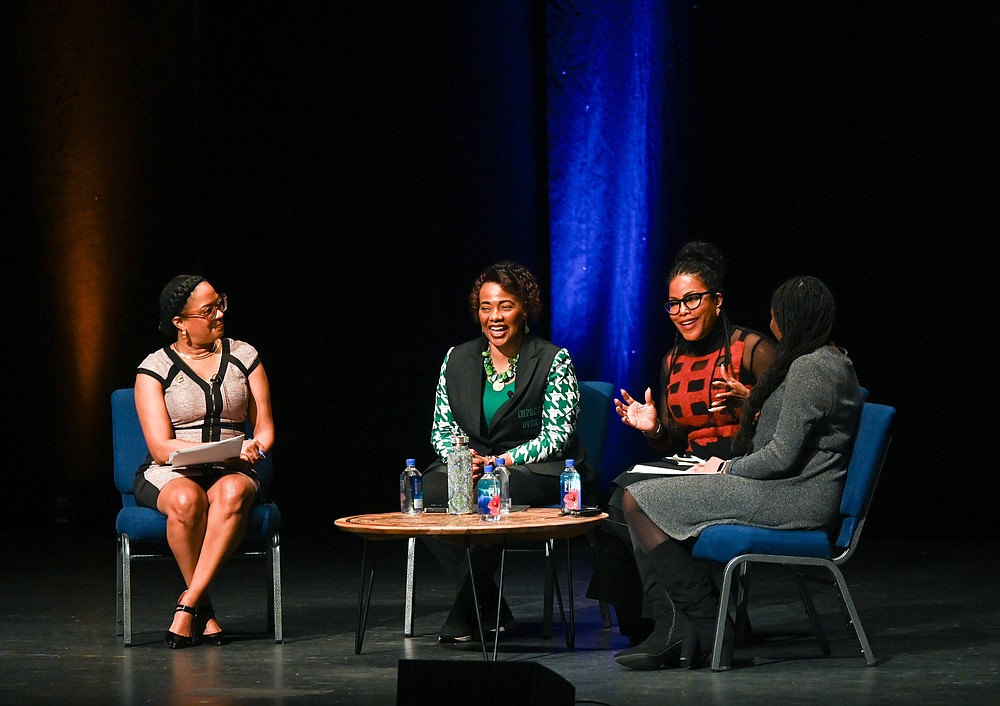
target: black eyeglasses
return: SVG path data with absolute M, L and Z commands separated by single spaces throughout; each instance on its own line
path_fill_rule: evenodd
M 680 313 L 682 303 L 689 311 L 694 311 L 702 304 L 703 298 L 707 295 L 712 295 L 712 292 L 705 291 L 688 294 L 681 299 L 668 299 L 663 305 L 668 314 L 673 315 Z
M 208 305 L 203 307 L 196 312 L 190 313 L 182 313 L 178 316 L 187 317 L 203 318 L 209 320 L 214 319 L 219 311 L 226 312 L 228 305 L 228 296 L 222 293 L 214 304 Z

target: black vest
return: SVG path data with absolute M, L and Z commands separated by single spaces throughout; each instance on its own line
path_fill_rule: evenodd
M 485 382 L 482 353 L 486 348 L 485 339 L 479 338 L 456 346 L 450 354 L 445 374 L 447 390 L 452 413 L 457 423 L 470 437 L 469 445 L 482 455 L 499 455 L 538 436 L 540 430 L 548 374 L 559 347 L 546 340 L 531 336 L 524 336 L 516 371 L 516 392 L 498 408 L 489 430 L 484 418 L 482 402 Z M 574 432 L 563 455 L 538 463 L 524 464 L 531 472 L 558 477 L 564 467 L 566 458 L 574 458 L 583 483 L 587 485 L 596 480 L 592 469 L 586 461 L 586 451 L 580 438 Z

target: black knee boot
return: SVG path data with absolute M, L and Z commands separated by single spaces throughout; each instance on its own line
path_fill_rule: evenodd
M 667 593 L 677 612 L 682 614 L 696 637 L 694 641 L 687 641 L 680 657 L 682 666 L 697 667 L 704 665 L 711 654 L 714 643 L 719 600 L 710 564 L 695 560 L 685 548 L 675 541 L 667 539 L 646 555 L 650 566 L 664 585 Z M 723 644 L 722 665 L 729 668 L 733 646 L 734 627 L 727 615 Z
M 597 554 L 591 579 L 586 594 L 588 598 L 602 601 L 614 607 L 619 631 L 623 636 L 627 636 L 633 645 L 641 643 L 652 631 L 652 621 L 647 617 L 643 617 L 643 584 L 637 568 L 633 548 L 626 528 L 620 530 L 617 524 L 607 519 L 596 532 Z
M 642 582 L 645 602 L 652 615 L 654 622 L 653 630 L 644 641 L 615 655 L 615 661 L 633 670 L 651 670 L 674 666 L 685 666 L 690 663 L 690 655 L 697 649 L 698 639 L 697 633 L 687 618 L 672 601 L 661 576 L 663 572 L 655 569 L 651 556 L 646 554 L 636 547 L 635 556 Z

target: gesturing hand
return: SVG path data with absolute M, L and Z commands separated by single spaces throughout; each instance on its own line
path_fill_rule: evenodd
M 620 390 L 622 398 L 614 400 L 615 408 L 623 423 L 647 433 L 655 432 L 660 425 L 657 409 L 653 401 L 651 389 L 647 387 L 645 391 L 645 402 L 641 403 L 633 398 L 624 388 Z
M 735 378 L 724 364 L 719 364 L 719 372 L 723 379 L 713 381 L 712 386 L 715 392 L 712 405 L 709 409 L 710 413 L 724 410 L 728 405 L 735 407 L 748 397 L 749 389 Z

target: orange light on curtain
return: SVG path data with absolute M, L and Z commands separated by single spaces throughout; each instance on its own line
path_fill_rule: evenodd
M 126 38 L 113 29 L 121 24 L 114 6 L 85 2 L 33 4 L 28 25 L 32 28 L 24 40 L 25 61 L 33 84 L 31 114 L 34 167 L 46 261 L 42 276 L 51 295 L 52 324 L 67 335 L 52 380 L 62 408 L 64 443 L 59 451 L 70 456 L 66 471 L 79 476 L 92 474 L 106 423 L 109 369 L 117 348 L 112 329 L 124 305 L 114 293 L 128 250 L 119 243 L 129 238 L 136 155 L 129 84 Z

